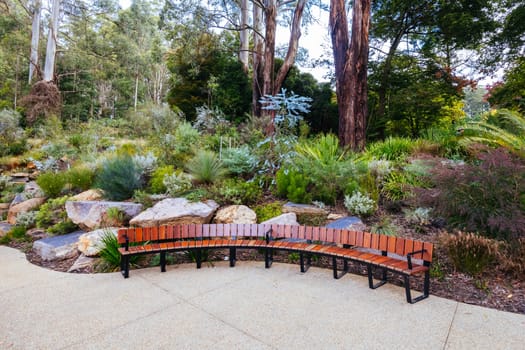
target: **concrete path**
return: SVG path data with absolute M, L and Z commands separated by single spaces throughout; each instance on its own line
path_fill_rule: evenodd
M 370 290 L 364 277 L 349 274 L 339 280 L 333 280 L 330 270 L 311 268 L 305 275 L 299 272 L 298 266 L 277 263 L 268 270 L 259 262 L 239 262 L 235 268 L 229 268 L 227 263 L 220 263 L 197 270 L 193 265 L 168 266 L 167 273 L 160 273 L 158 267 L 132 271 L 128 280 L 123 279 L 119 273 L 86 275 L 55 272 L 31 265 L 18 250 L 0 246 L 0 349 L 265 349 L 525 349 L 525 315 L 514 314 L 463 304 L 433 296 L 415 305 L 406 304 L 403 288 L 387 285 L 377 290 Z

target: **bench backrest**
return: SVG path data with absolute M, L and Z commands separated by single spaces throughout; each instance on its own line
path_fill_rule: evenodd
M 238 237 L 260 239 L 265 239 L 268 232 L 273 239 L 299 239 L 317 242 L 341 244 L 371 249 L 383 252 L 405 256 L 414 252 L 420 252 L 413 255 L 413 258 L 431 262 L 432 260 L 433 247 L 432 243 L 404 238 L 366 232 L 320 227 L 292 225 L 242 224 L 191 224 L 187 225 L 169 225 L 140 228 L 123 228 L 118 231 L 118 242 L 125 245 L 126 239 L 131 243 L 155 242 L 190 239 L 225 238 Z

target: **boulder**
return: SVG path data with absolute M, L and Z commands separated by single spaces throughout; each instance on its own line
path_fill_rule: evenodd
M 7 222 L 12 225 L 16 224 L 16 219 L 19 214 L 31 211 L 39 207 L 45 202 L 45 198 L 32 198 L 11 206 L 8 211 Z
M 326 225 L 327 228 L 342 229 L 346 229 L 356 231 L 365 231 L 366 229 L 366 225 L 362 222 L 360 218 L 351 216 L 353 217 L 345 217 L 332 222 Z
M 169 198 L 163 200 L 130 220 L 130 225 L 144 227 L 148 227 L 169 224 L 204 224 L 209 223 L 213 215 L 219 206 L 215 201 L 211 200 L 204 202 L 191 202 L 184 198 Z
M 344 214 L 332 213 L 331 213 L 327 216 L 327 220 L 336 220 L 344 218 L 345 216 Z
M 77 259 L 73 265 L 69 268 L 67 272 L 72 273 L 89 273 L 93 271 L 96 263 L 98 259 L 90 257 L 84 256 L 86 255 L 81 254 Z
M 77 245 L 79 237 L 84 233 L 82 230 L 69 234 L 45 238 L 34 242 L 33 247 L 34 252 L 40 256 L 44 261 L 61 260 L 71 258 L 77 255 L 78 253 Z
M 4 222 L 0 222 L 0 237 L 2 237 L 6 235 L 12 228 L 12 225 Z
M 283 213 L 294 213 L 297 215 L 313 215 L 317 216 L 326 215 L 328 214 L 327 210 L 318 207 L 313 205 L 302 204 L 298 204 L 290 202 L 289 202 L 284 205 L 282 209 Z
M 24 193 L 27 198 L 45 197 L 44 193 L 38 184 L 34 181 L 30 181 L 25 184 L 24 189 Z
M 91 189 L 86 191 L 85 191 L 78 194 L 70 198 L 70 200 L 75 201 L 99 201 L 103 199 L 103 195 L 102 194 L 99 190 Z
M 108 232 L 114 234 L 116 238 L 118 229 L 116 228 L 109 228 L 105 229 L 100 229 L 82 234 L 78 240 L 78 250 L 85 256 L 91 257 L 98 255 L 98 254 L 102 248 L 102 237 Z
M 83 229 L 86 230 L 93 230 L 101 227 L 106 216 L 107 209 L 115 207 L 126 214 L 129 217 L 133 217 L 140 213 L 142 209 L 142 204 L 127 202 L 92 201 L 67 201 L 65 206 L 68 218 Z
M 253 224 L 257 223 L 256 213 L 248 207 L 243 205 L 231 205 L 218 210 L 213 221 L 218 224 L 228 224 L 232 223 L 241 224 Z
M 260 223 L 263 224 L 274 224 L 293 225 L 300 225 L 297 221 L 297 215 L 294 213 L 286 213 L 270 219 Z

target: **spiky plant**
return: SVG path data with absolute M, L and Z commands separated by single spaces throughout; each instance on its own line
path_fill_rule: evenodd
M 187 163 L 186 167 L 188 171 L 195 181 L 199 183 L 204 183 L 209 184 L 221 179 L 225 176 L 227 170 L 223 167 L 222 163 L 215 153 L 210 151 L 205 150 L 201 150 Z
M 521 157 L 525 157 L 525 118 L 518 113 L 505 109 L 491 112 L 483 117 L 482 121 L 475 121 L 467 122 L 462 131 L 464 136 L 461 140 L 462 144 L 481 143 L 496 146 L 503 147 L 516 154 Z

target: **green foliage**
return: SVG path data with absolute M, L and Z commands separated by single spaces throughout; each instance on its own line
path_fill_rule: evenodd
M 109 227 L 116 227 L 124 225 L 127 218 L 127 214 L 123 211 L 117 207 L 111 207 L 106 210 L 104 224 Z
M 170 196 L 174 196 L 179 195 L 190 190 L 193 186 L 191 179 L 189 175 L 182 172 L 175 172 L 170 175 L 164 175 L 163 183 L 166 188 L 166 193 L 170 195 Z
M 59 196 L 64 188 L 67 182 L 67 176 L 63 173 L 47 172 L 39 175 L 36 181 L 37 183 L 43 191 L 46 196 L 51 198 L 55 198 Z
M 19 125 L 21 116 L 15 111 L 4 109 L 0 111 L 0 156 L 11 155 L 18 155 L 24 152 L 26 148 L 26 141 L 23 129 Z
M 118 250 L 120 246 L 117 237 L 113 232 L 109 230 L 105 230 L 101 240 L 101 249 L 99 253 L 101 258 L 101 262 L 98 266 L 98 270 L 104 272 L 111 272 L 120 270 L 121 255 Z M 140 258 L 140 256 L 130 256 L 130 265 L 136 265 Z
M 143 205 L 143 209 L 146 209 L 152 207 L 154 203 L 152 197 L 151 199 L 151 195 L 141 190 L 136 190 L 133 195 L 133 199 L 135 203 L 139 203 Z
M 390 137 L 384 140 L 369 144 L 367 147 L 366 153 L 370 156 L 377 159 L 384 159 L 392 161 L 402 161 L 408 157 L 412 153 L 414 146 L 414 141 L 410 139 L 406 138 L 398 137 Z
M 308 192 L 307 188 L 310 182 L 306 176 L 294 170 L 286 169 L 280 169 L 276 174 L 276 178 L 277 192 L 280 197 L 286 198 L 291 201 L 297 203 L 310 203 L 312 199 L 312 195 Z
M 46 229 L 47 232 L 55 234 L 63 234 L 71 232 L 77 229 L 78 227 L 68 219 L 65 207 L 65 202 L 69 199 L 68 195 L 63 197 L 57 198 L 49 200 L 40 207 L 36 217 L 36 227 Z
M 35 226 L 37 213 L 36 211 L 30 211 L 26 212 L 23 212 L 18 214 L 16 218 L 16 225 L 19 226 L 26 227 L 24 228 L 29 229 Z
M 176 129 L 182 118 L 182 112 L 176 108 L 173 110 L 166 105 L 145 104 L 136 111 L 130 110 L 127 117 L 132 128 L 132 133 L 137 136 L 144 136 L 161 137 L 164 135 L 172 133 L 174 129 Z
M 412 196 L 412 184 L 410 178 L 404 172 L 400 172 L 396 171 L 389 174 L 384 181 L 382 185 L 381 192 L 383 197 L 391 201 L 405 200 Z
M 282 203 L 280 202 L 272 202 L 270 203 L 262 204 L 254 207 L 254 210 L 257 216 L 257 219 L 258 223 L 265 221 L 282 214 Z
M 296 155 L 291 162 L 293 166 L 299 173 L 304 175 L 307 182 L 310 186 L 307 188 L 313 199 L 321 201 L 325 203 L 334 204 L 336 200 L 344 191 L 348 183 L 348 179 L 353 178 L 356 174 L 356 168 L 353 162 L 345 157 L 346 153 L 339 148 L 339 142 L 336 136 L 332 134 L 327 134 L 308 141 L 301 141 L 296 146 Z
M 467 144 L 475 142 L 484 143 L 498 147 L 503 147 L 525 159 L 525 118 L 518 113 L 508 110 L 493 111 L 485 115 L 481 121 L 475 121 L 467 122 L 463 129 L 464 138 L 460 141 Z
M 261 200 L 263 194 L 262 190 L 255 181 L 246 181 L 242 179 L 226 179 L 216 185 L 211 189 L 217 201 L 223 204 L 240 204 L 249 205 L 257 202 Z
M 474 276 L 480 275 L 490 264 L 494 262 L 497 256 L 498 248 L 498 244 L 496 241 L 471 233 L 461 233 L 461 232 L 456 235 L 450 234 L 445 234 L 442 239 L 444 245 L 448 251 L 450 259 L 451 259 L 456 269 Z
M 159 135 L 154 141 L 157 146 L 157 157 L 166 164 L 183 165 L 194 153 L 194 149 L 198 149 L 201 139 L 198 130 L 192 127 L 190 123 L 186 122 L 180 122 L 177 126 L 173 133 L 168 133 L 163 135 Z
M 392 223 L 391 219 L 387 216 L 381 216 L 378 221 L 374 224 L 372 226 L 369 232 L 381 234 L 389 236 L 398 236 L 399 229 L 396 225 Z
M 525 114 L 525 59 L 523 58 L 521 53 L 519 58 L 514 62 L 513 67 L 506 72 L 504 78 L 503 83 L 497 83 L 489 89 L 488 100 L 492 106 L 499 108 L 508 108 L 517 111 L 522 114 Z M 525 13 L 525 6 L 522 6 L 522 13 Z M 520 37 L 518 34 L 516 38 Z
M 276 128 L 281 131 L 288 130 L 294 130 L 303 118 L 301 114 L 306 114 L 310 112 L 310 104 L 312 100 L 311 98 L 297 95 L 293 92 L 289 95 L 287 95 L 287 90 L 283 88 L 280 93 L 273 96 L 271 95 L 263 96 L 260 101 L 263 109 L 273 111 L 275 114 L 274 123 Z
M 150 191 L 155 194 L 164 193 L 167 191 L 166 185 L 164 184 L 164 180 L 166 176 L 170 176 L 174 173 L 174 169 L 172 165 L 162 166 L 157 168 L 152 174 L 149 184 Z
M 344 204 L 347 209 L 353 214 L 366 216 L 370 215 L 374 213 L 377 207 L 377 203 L 367 195 L 362 193 L 359 191 L 355 191 L 350 195 L 346 195 L 344 200 Z
M 83 166 L 80 166 L 69 169 L 65 175 L 67 181 L 71 186 L 73 190 L 84 191 L 88 190 L 92 185 L 94 181 L 95 175 L 94 171 L 87 167 Z
M 106 159 L 96 177 L 95 184 L 96 187 L 104 191 L 104 196 L 109 199 L 119 201 L 131 198 L 135 190 L 141 189 L 143 185 L 143 182 L 141 170 L 136 164 L 131 156 L 118 156 L 112 158 Z
M 425 206 L 433 207 L 437 216 L 447 217 L 450 225 L 469 231 L 477 232 L 488 237 L 513 241 L 524 235 L 523 227 L 525 227 L 525 165 L 521 159 L 514 157 L 503 149 L 485 151 L 479 154 L 479 159 L 475 164 L 455 165 L 442 165 L 434 168 L 432 178 L 435 188 L 423 191 L 417 196 L 418 202 Z
M 242 146 L 233 148 L 228 148 L 223 150 L 222 157 L 223 164 L 227 168 L 229 172 L 236 175 L 240 175 L 249 176 L 254 174 L 257 169 L 258 159 L 252 152 L 247 144 Z
M 224 177 L 226 173 L 226 169 L 223 167 L 222 163 L 214 152 L 204 150 L 200 150 L 186 165 L 186 167 L 189 173 L 196 182 L 201 183 L 213 183 L 219 180 Z

